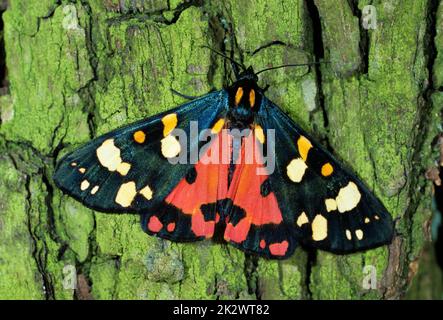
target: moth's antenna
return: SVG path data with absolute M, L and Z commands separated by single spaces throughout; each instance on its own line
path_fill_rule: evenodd
M 327 63 L 325 62 L 311 62 L 313 63 L 297 64 L 289 64 L 272 67 L 261 70 L 256 73 L 256 75 L 257 75 L 263 72 L 276 69 L 287 67 L 291 67 L 308 66 L 317 65 L 323 63 Z
M 224 58 L 237 66 L 239 66 L 242 70 L 246 70 L 246 69 L 242 64 L 237 62 L 233 59 L 218 51 L 208 46 L 204 45 L 202 47 L 210 49 L 210 50 Z

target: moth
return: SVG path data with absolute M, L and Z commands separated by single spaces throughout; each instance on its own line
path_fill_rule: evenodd
M 88 207 L 103 212 L 140 214 L 142 227 L 145 233 L 178 242 L 188 242 L 212 238 L 221 239 L 246 252 L 269 258 L 283 259 L 291 256 L 298 245 L 314 248 L 341 254 L 367 249 L 390 243 L 393 236 L 393 220 L 383 205 L 356 176 L 348 170 L 266 96 L 258 84 L 258 73 L 244 66 L 242 72 L 236 72 L 236 81 L 226 88 L 205 95 L 165 112 L 120 128 L 99 137 L 63 157 L 56 166 L 54 180 L 59 188 Z M 199 133 L 206 131 L 206 140 L 191 132 L 197 123 Z M 189 139 L 178 139 L 176 131 L 186 132 Z M 270 170 L 264 161 L 265 155 L 275 163 Z M 248 133 L 239 137 L 232 134 L 235 130 Z M 199 150 L 199 158 L 195 161 L 188 160 Z M 255 156 L 245 161 L 252 152 Z

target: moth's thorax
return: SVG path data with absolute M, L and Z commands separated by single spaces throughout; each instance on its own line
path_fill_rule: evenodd
M 257 86 L 256 78 L 246 73 L 243 77 L 239 77 L 239 79 L 228 88 L 229 100 L 229 109 L 228 118 L 232 125 L 236 127 L 247 127 L 253 122 L 255 114 L 259 111 L 262 97 L 261 89 Z

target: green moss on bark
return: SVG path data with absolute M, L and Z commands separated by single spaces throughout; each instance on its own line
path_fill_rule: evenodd
M 31 1 L 27 6 L 22 1 L 12 0 L 4 18 L 10 95 L 1 97 L 0 156 L 0 228 L 7 231 L 0 233 L 0 298 L 68 299 L 84 297 L 85 286 L 74 291 L 66 285 L 66 266 L 74 266 L 78 275 L 88 280 L 92 297 L 96 299 L 253 299 L 360 298 L 375 299 L 401 296 L 408 284 L 408 264 L 417 258 L 425 241 L 423 225 L 429 217 L 430 189 L 422 175 L 434 156 L 429 146 L 437 131 L 439 104 L 429 98 L 429 73 L 434 61 L 427 52 L 426 30 L 439 27 L 427 24 L 430 5 L 427 1 L 377 2 L 378 26 L 374 31 L 361 29 L 358 16 L 365 4 L 340 0 L 334 7 L 323 1 L 258 1 L 249 3 L 236 1 L 154 1 L 147 7 L 122 7 L 121 1 Z M 261 74 L 260 85 L 270 84 L 267 96 L 278 104 L 303 127 L 334 150 L 335 154 L 356 171 L 398 220 L 399 235 L 392 246 L 346 256 L 338 256 L 318 251 L 314 257 L 299 248 L 291 259 L 280 262 L 251 257 L 232 247 L 207 241 L 190 244 L 178 244 L 146 236 L 141 230 L 138 216 L 95 213 L 66 196 L 53 186 L 51 177 L 55 161 L 62 155 L 90 139 L 117 127 L 171 108 L 183 102 L 170 88 L 189 95 L 201 95 L 232 81 L 229 66 L 220 58 L 202 45 L 236 51 L 236 57 L 256 70 L 286 63 L 303 63 L 324 58 L 314 39 L 321 39 L 326 64 L 310 68 L 285 68 Z M 363 286 L 365 266 L 374 266 L 377 274 L 377 289 L 368 289 Z M 435 86 L 440 86 L 438 71 L 434 72 Z M 434 44 L 440 49 L 440 30 Z M 368 48 L 361 47 L 367 37 Z

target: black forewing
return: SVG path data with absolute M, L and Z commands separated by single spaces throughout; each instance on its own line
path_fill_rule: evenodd
M 198 139 L 189 140 L 190 121 L 198 121 L 198 130 L 210 128 L 218 118 L 224 117 L 227 111 L 227 93 L 223 90 L 211 93 L 176 108 L 112 131 L 89 142 L 80 148 L 65 156 L 59 161 L 56 167 L 54 178 L 55 184 L 66 193 L 93 209 L 106 212 L 120 212 L 137 213 L 142 210 L 157 207 L 194 164 L 172 164 L 162 155 L 161 148 L 164 127 L 162 121 L 163 116 L 176 113 L 178 121 L 176 129 L 182 129 L 187 132 L 188 140 L 187 152 L 189 160 L 189 153 L 191 149 L 197 147 Z M 120 156 L 123 162 L 130 164 L 130 169 L 125 176 L 116 171 L 111 172 L 101 164 L 97 156 L 97 149 L 108 139 L 113 139 L 113 143 L 120 151 Z M 135 182 L 137 194 L 129 206 L 122 207 L 115 200 L 120 187 L 127 182 Z M 148 185 L 152 191 L 152 199 L 148 200 L 138 192 Z M 136 131 L 143 131 L 146 136 L 144 143 L 137 143 L 133 136 Z M 82 191 L 81 184 L 85 179 L 90 186 Z M 92 189 L 98 185 L 98 190 L 92 195 Z M 85 170 L 84 174 L 79 170 Z

